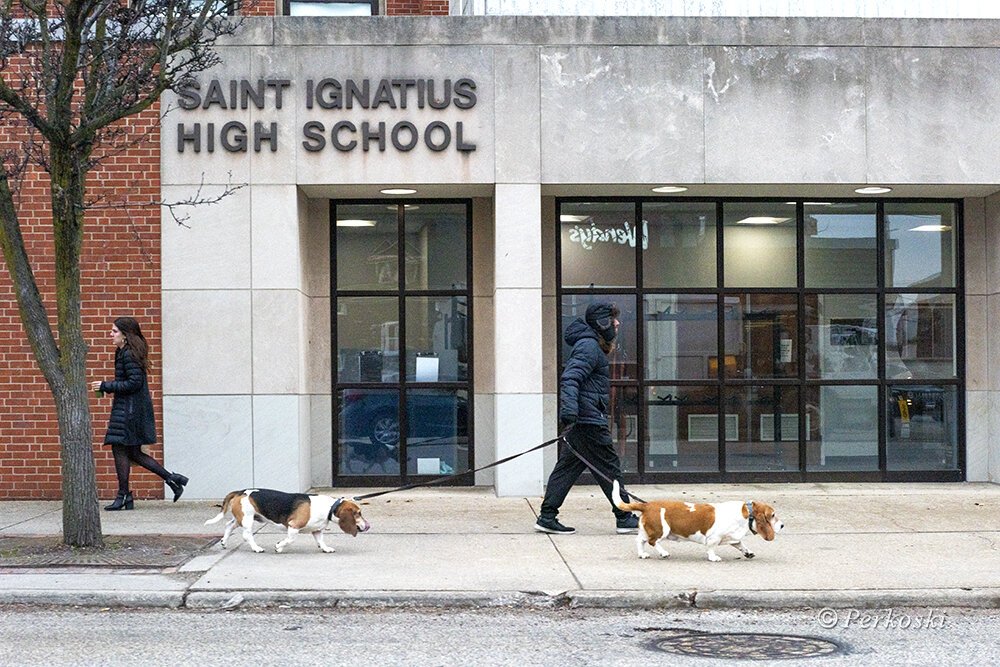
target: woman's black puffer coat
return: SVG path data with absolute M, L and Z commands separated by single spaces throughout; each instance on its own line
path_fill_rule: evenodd
M 610 368 L 607 356 L 600 346 L 597 332 L 582 319 L 577 318 L 568 326 L 564 338 L 567 344 L 573 347 L 560 379 L 560 421 L 566 423 L 571 422 L 583 424 L 607 424 L 608 397 L 610 392 Z
M 146 373 L 127 348 L 120 348 L 115 351 L 115 381 L 103 381 L 100 386 L 101 391 L 114 394 L 107 432 L 104 440 L 104 444 L 133 445 L 155 444 L 156 440 L 156 431 L 152 400 L 148 386 Z

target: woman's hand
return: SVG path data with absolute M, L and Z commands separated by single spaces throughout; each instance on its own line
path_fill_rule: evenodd
M 91 390 L 96 391 L 100 390 L 100 387 L 102 383 L 102 381 L 94 381 L 90 382 Z

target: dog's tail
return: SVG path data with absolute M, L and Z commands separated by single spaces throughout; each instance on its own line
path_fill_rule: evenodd
M 644 511 L 646 507 L 645 503 L 634 502 L 626 503 L 622 497 L 620 487 L 618 480 L 613 480 L 612 498 L 617 508 L 626 511 L 636 511 L 640 512 Z
M 234 491 L 229 493 L 224 499 L 221 505 L 221 511 L 214 517 L 206 521 L 205 525 L 213 524 L 223 519 L 230 506 L 232 499 L 243 494 L 243 490 L 239 491 Z

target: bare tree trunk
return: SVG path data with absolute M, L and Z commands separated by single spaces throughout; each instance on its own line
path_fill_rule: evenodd
M 91 418 L 85 383 L 75 383 L 55 393 L 62 454 L 63 540 L 67 545 L 101 547 L 103 543 L 99 506 L 96 490 L 96 468 L 93 455 Z

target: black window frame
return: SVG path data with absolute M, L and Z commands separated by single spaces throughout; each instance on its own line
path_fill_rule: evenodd
M 365 0 L 293 0 L 297 3 L 323 5 L 346 4 L 365 4 Z M 371 6 L 371 16 L 379 16 L 379 0 L 370 0 L 366 3 Z M 292 0 L 282 0 L 282 16 L 290 16 L 290 7 Z

